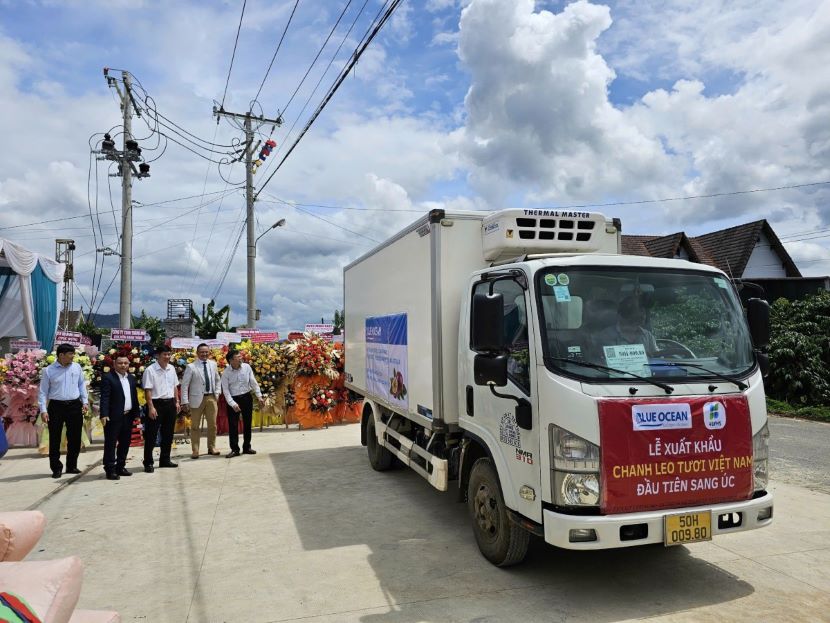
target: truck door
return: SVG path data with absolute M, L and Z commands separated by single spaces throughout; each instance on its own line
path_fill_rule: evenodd
M 489 292 L 492 280 L 493 291 L 503 295 L 503 335 L 508 354 L 508 385 L 496 389 L 498 393 L 528 400 L 533 411 L 531 430 L 519 429 L 515 415 L 516 401 L 495 396 L 489 387 L 476 385 L 473 378 L 473 361 L 476 353 L 470 349 L 468 332 L 461 379 L 465 391 L 460 411 L 460 422 L 463 428 L 478 436 L 488 447 L 493 456 L 506 505 L 534 521 L 541 522 L 541 482 L 539 446 L 540 435 L 535 396 L 535 372 L 531 362 L 535 361 L 533 330 L 529 323 L 531 316 L 528 312 L 530 294 L 516 279 L 502 277 L 477 283 L 470 295 Z

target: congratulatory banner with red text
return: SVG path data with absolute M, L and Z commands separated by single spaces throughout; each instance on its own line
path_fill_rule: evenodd
M 645 510 L 702 505 L 750 498 L 753 492 L 751 423 L 747 401 L 743 396 L 714 396 L 710 397 L 667 400 L 600 400 L 599 408 L 602 460 L 602 511 L 609 514 Z

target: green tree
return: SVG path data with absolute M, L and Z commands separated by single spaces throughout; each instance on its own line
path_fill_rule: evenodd
M 219 309 L 215 309 L 215 303 L 212 299 L 203 310 L 202 316 L 198 315 L 195 311 L 191 310 L 191 316 L 194 321 L 196 334 L 205 339 L 214 339 L 218 332 L 232 331 L 229 322 L 230 306 L 226 305 Z
M 769 350 L 770 371 L 767 383 L 771 396 L 799 406 L 830 405 L 830 379 L 827 372 L 830 368 L 830 292 L 822 292 L 801 300 L 792 302 L 785 299 L 779 299 L 771 307 L 771 335 Z
M 81 333 L 81 334 L 91 338 L 97 336 L 103 335 L 104 332 L 101 329 L 97 328 L 93 322 L 85 318 L 79 321 L 77 325 L 73 330 Z
M 345 324 L 345 310 L 335 310 L 334 315 L 332 322 L 333 326 L 333 334 L 337 335 L 341 334 L 344 328 Z
M 143 308 L 139 316 L 133 316 L 132 324 L 135 329 L 143 329 L 150 335 L 150 342 L 153 347 L 160 347 L 164 342 L 166 337 L 166 333 L 161 319 L 157 317 L 148 315 Z

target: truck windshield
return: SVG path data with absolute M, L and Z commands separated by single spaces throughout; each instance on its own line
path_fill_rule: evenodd
M 728 379 L 744 376 L 752 369 L 755 360 L 742 309 L 732 285 L 721 275 L 705 272 L 653 269 L 618 269 L 611 267 L 554 267 L 538 271 L 536 280 L 546 366 L 558 372 L 588 380 L 617 380 L 631 382 L 634 375 L 673 382 Z

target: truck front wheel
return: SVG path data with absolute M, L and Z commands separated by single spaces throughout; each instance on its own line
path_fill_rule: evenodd
M 386 448 L 379 444 L 377 437 L 374 416 L 369 414 L 366 433 L 367 437 L 366 442 L 368 454 L 371 467 L 376 471 L 386 471 L 390 469 L 392 465 L 394 457 Z
M 467 492 L 468 509 L 472 522 L 474 535 L 481 552 L 494 565 L 502 567 L 517 564 L 525 558 L 529 543 L 529 533 L 509 520 L 496 471 L 489 458 L 480 458 L 474 464 L 471 470 Z

